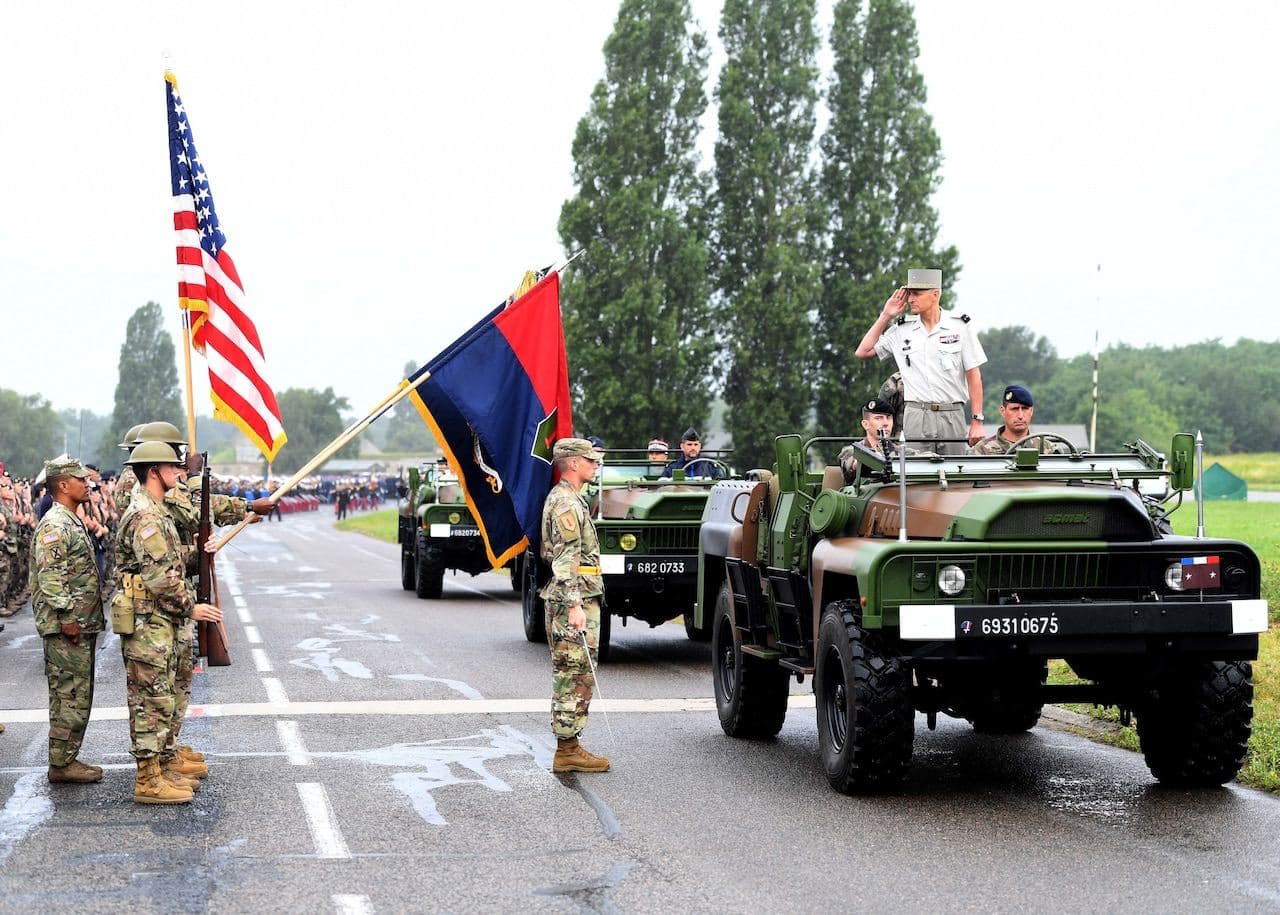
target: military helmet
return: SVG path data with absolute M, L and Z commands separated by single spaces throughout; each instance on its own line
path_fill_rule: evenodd
M 177 465 L 183 463 L 172 446 L 163 441 L 143 441 L 136 446 L 125 463 L 127 465 L 152 464 L 164 464 Z
M 136 424 L 125 433 L 118 447 L 125 450 L 131 450 L 138 442 L 138 436 L 143 427 L 143 424 Z
M 138 437 L 138 442 L 163 442 L 172 445 L 187 445 L 186 441 L 179 429 L 173 424 L 163 421 L 157 421 L 144 424 L 139 428 Z

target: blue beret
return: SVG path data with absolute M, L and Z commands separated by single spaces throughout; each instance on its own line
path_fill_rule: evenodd
M 1034 407 L 1034 400 L 1031 394 L 1024 386 L 1016 385 L 1008 385 L 1005 389 L 1001 401 L 1004 404 L 1014 403 L 1030 407 Z

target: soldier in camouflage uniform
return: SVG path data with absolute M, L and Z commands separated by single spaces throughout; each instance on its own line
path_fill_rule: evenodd
M 185 575 L 187 551 L 163 502 L 165 493 L 178 483 L 181 464 L 172 447 L 164 442 L 143 442 L 134 449 L 129 461 L 139 479 L 118 532 L 121 592 L 116 599 L 131 602 L 133 633 L 121 633 L 127 681 L 132 754 L 139 765 L 133 800 L 146 804 L 175 804 L 192 800 L 190 776 L 198 778 L 208 773 L 203 764 L 175 757 L 171 765 L 161 768 L 161 757 L 166 745 L 174 714 L 175 631 L 190 617 L 219 621 L 222 615 L 217 609 L 195 601 L 194 591 Z M 118 610 L 113 600 L 113 620 Z
M 1055 454 L 1066 453 L 1070 450 L 1064 444 L 1030 434 L 1030 425 L 1034 410 L 1034 400 L 1031 394 L 1025 387 L 1018 385 L 1009 385 L 1004 390 L 998 410 L 1004 422 L 993 435 L 985 437 L 971 447 L 972 453 L 986 455 L 1006 454 L 1020 440 L 1030 438 L 1034 445 L 1027 443 L 1024 447 L 1037 447 L 1041 454 Z
M 3 587 L 0 591 L 0 617 L 12 616 L 17 610 L 17 606 L 13 605 L 13 598 L 22 587 L 18 580 L 21 563 L 18 553 L 19 537 L 17 505 L 13 482 L 6 473 L 0 476 L 0 517 L 3 521 L 3 530 L 4 538 L 2 547 L 3 555 Z
M 122 515 L 128 506 L 128 500 L 137 479 L 132 468 L 126 462 L 117 480 L 114 495 L 115 504 L 118 511 Z M 127 460 L 129 452 L 139 443 L 137 437 L 142 427 L 141 423 L 130 428 L 125 434 L 118 447 L 124 450 Z
M 31 595 L 30 581 L 31 557 L 35 519 L 30 497 L 31 481 L 21 477 L 15 484 L 16 519 L 18 524 L 18 566 L 10 606 L 15 612 L 23 606 Z
M 552 577 L 540 592 L 546 604 L 546 632 L 551 653 L 553 680 L 552 727 L 558 745 L 553 761 L 554 772 L 601 772 L 609 770 L 609 760 L 590 753 L 579 744 L 578 737 L 586 725 L 594 684 L 593 667 L 597 658 L 603 585 L 598 539 L 581 491 L 584 484 L 594 478 L 603 455 L 588 440 L 563 438 L 554 444 L 553 457 L 561 479 L 545 499 L 542 515 L 541 556 L 551 567 Z
M 75 510 L 89 499 L 88 473 L 78 460 L 67 458 L 45 463 L 46 480 L 53 502 L 34 532 L 32 577 L 34 610 L 37 632 L 42 636 L 49 691 L 49 782 L 89 783 L 102 780 L 102 768 L 83 764 L 77 758 L 92 708 L 97 634 L 105 629 L 100 582 L 92 539 Z

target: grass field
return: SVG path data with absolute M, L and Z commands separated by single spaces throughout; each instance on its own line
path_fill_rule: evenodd
M 1244 479 L 1251 489 L 1280 490 L 1280 453 L 1274 452 L 1218 455 L 1205 455 L 1204 464 L 1206 468 L 1216 461 L 1228 470 Z
M 1262 596 L 1269 601 L 1271 628 L 1261 639 L 1259 659 L 1253 664 L 1255 691 L 1253 732 L 1245 766 L 1239 777 L 1240 782 L 1280 794 L 1280 626 L 1280 503 L 1208 502 L 1205 511 L 1206 536 L 1237 539 L 1248 543 L 1260 557 L 1262 568 Z M 1137 734 L 1133 727 L 1120 727 L 1116 709 L 1099 709 L 1088 706 L 1066 706 L 1118 725 L 1114 731 L 1100 735 L 1106 742 L 1134 750 L 1138 749 Z M 1194 534 L 1196 520 L 1194 502 L 1188 501 L 1173 516 L 1176 533 Z M 1050 676 L 1051 682 L 1074 683 L 1075 677 L 1063 662 L 1053 662 Z M 1250 455 L 1249 458 L 1280 456 Z
M 397 522 L 398 508 L 388 508 L 375 511 L 356 514 L 349 514 L 347 518 L 334 524 L 337 529 L 343 531 L 353 531 L 390 543 L 396 543 L 398 539 L 397 532 Z

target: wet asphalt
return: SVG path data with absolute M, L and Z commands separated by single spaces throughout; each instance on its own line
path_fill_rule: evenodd
M 784 729 L 775 741 L 740 741 L 724 736 L 713 711 L 708 647 L 687 641 L 680 626 L 614 628 L 615 653 L 599 674 L 605 700 L 652 700 L 594 715 L 583 742 L 615 762 L 607 775 L 552 776 L 547 651 L 522 636 L 518 600 L 503 575 L 446 577 L 444 599 L 426 602 L 399 588 L 397 547 L 333 530 L 327 512 L 253 526 L 224 551 L 220 584 L 234 664 L 197 674 L 194 701 L 206 714 L 189 717 L 183 736 L 208 756 L 212 773 L 192 805 L 164 808 L 133 805 L 127 730 L 118 639 L 101 638 L 95 710 L 81 758 L 107 766 L 104 782 L 87 787 L 46 783 L 43 661 L 30 613 L 11 618 L 0 638 L 0 744 L 0 912 L 61 911 L 361 912 L 980 911 L 1274 911 L 1280 907 L 1280 800 L 1240 786 L 1204 791 L 1167 790 L 1154 783 L 1140 757 L 1042 725 L 1016 737 L 987 737 L 946 718 L 933 733 L 918 719 L 913 770 L 900 791 L 858 799 L 833 793 L 820 772 L 810 684 L 796 685 Z

